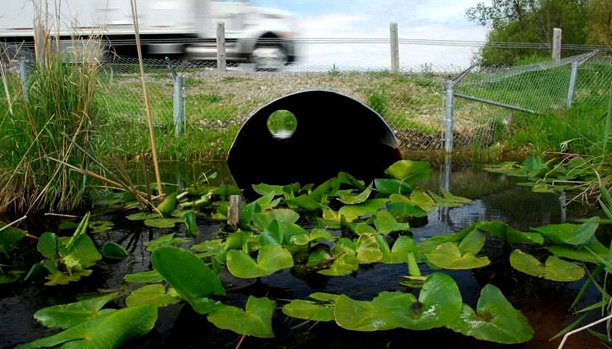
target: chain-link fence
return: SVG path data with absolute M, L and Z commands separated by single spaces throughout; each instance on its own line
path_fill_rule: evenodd
M 218 153 L 225 153 L 240 126 L 256 110 L 275 99 L 294 92 L 310 89 L 332 90 L 354 98 L 369 106 L 385 118 L 396 134 L 404 150 L 441 150 L 451 137 L 454 148 L 477 145 L 488 146 L 504 137 L 517 113 L 560 113 L 571 105 L 589 104 L 607 107 L 611 90 L 612 72 L 612 57 L 594 52 L 566 58 L 557 62 L 546 62 L 516 67 L 491 69 L 475 66 L 464 72 L 458 66 L 449 64 L 420 64 L 412 66 L 401 66 L 399 73 L 392 73 L 388 67 L 371 67 L 296 64 L 288 66 L 281 71 L 256 71 L 253 65 L 245 64 L 230 66 L 224 71 L 218 71 L 215 62 L 153 59 L 144 59 L 145 75 L 155 127 L 167 135 L 183 130 L 193 139 L 207 132 L 211 141 L 219 149 Z M 138 61 L 134 58 L 110 56 L 104 59 L 100 69 L 98 97 L 101 112 L 113 120 L 113 125 L 129 128 L 146 127 L 146 121 Z M 449 81 L 453 81 L 450 115 L 447 90 Z M 16 63 L 14 72 L 24 74 Z M 190 142 L 186 141 L 177 146 L 188 146 Z

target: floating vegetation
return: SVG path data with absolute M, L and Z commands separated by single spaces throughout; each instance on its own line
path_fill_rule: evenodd
M 98 347 L 119 346 L 126 340 L 144 335 L 155 325 L 158 308 L 185 302 L 215 326 L 247 337 L 274 338 L 273 317 L 279 306 L 285 316 L 308 321 L 333 322 L 345 330 L 370 332 L 395 329 L 426 330 L 443 327 L 480 340 L 508 344 L 524 343 L 532 339 L 534 332 L 527 320 L 492 283 L 483 286 L 476 308 L 465 303 L 456 281 L 447 271 L 488 268 L 495 262 L 506 260 L 516 273 L 557 282 L 569 282 L 583 279 L 586 269 L 572 261 L 595 264 L 607 259 L 608 249 L 598 241 L 595 234 L 600 222 L 595 217 L 580 224 L 561 224 L 536 227 L 529 231 L 518 230 L 503 222 L 480 221 L 458 232 L 417 241 L 412 236 L 411 227 L 419 225 L 429 212 L 438 208 L 455 207 L 471 202 L 446 191 L 436 194 L 419 187 L 419 183 L 429 175 L 429 163 L 403 160 L 392 165 L 386 172 L 391 178 L 381 178 L 367 184 L 345 173 L 318 185 L 253 185 L 258 198 L 241 205 L 236 224 L 221 224 L 221 229 L 211 240 L 199 237 L 197 218 L 226 221 L 231 214 L 230 202 L 242 192 L 231 184 L 218 187 L 201 185 L 190 187 L 183 192 L 170 194 L 156 207 L 133 206 L 125 220 L 160 234 L 145 243 L 153 268 L 147 271 L 123 275 L 124 287 L 64 305 L 56 305 L 36 311 L 35 319 L 47 327 L 66 331 L 23 345 L 31 348 L 52 347 L 65 344 Z M 296 278 L 331 278 L 352 275 L 377 264 L 405 264 L 406 277 L 369 299 L 359 299 L 345 294 L 313 293 L 306 299 L 286 299 L 271 295 L 249 294 L 245 304 L 228 304 L 226 293 L 233 292 L 224 278 L 257 279 L 291 269 Z M 30 278 L 44 273 L 48 286 L 75 282 L 97 271 L 90 268 L 100 260 L 112 261 L 130 257 L 130 252 L 119 242 L 106 242 L 99 251 L 88 234 L 109 226 L 101 220 L 92 225 L 87 213 L 70 237 L 61 237 L 48 231 L 40 236 L 37 247 L 43 261 L 32 267 Z M 0 231 L 1 247 L 6 256 L 28 233 L 11 227 Z M 0 274 L 0 282 L 15 282 L 24 276 L 18 270 Z M 521 174 L 541 173 L 543 164 L 531 160 Z M 490 243 L 504 246 L 504 256 L 490 254 L 485 247 Z

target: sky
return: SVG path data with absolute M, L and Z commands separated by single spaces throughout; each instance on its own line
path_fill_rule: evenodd
M 252 0 L 258 6 L 288 10 L 297 16 L 301 37 L 310 38 L 387 38 L 389 34 L 389 22 L 398 22 L 400 39 L 425 39 L 448 40 L 486 41 L 487 29 L 467 20 L 465 14 L 466 9 L 484 0 L 300 0 L 296 1 L 276 0 Z M 390 65 L 389 44 L 374 44 L 362 45 L 350 44 L 318 45 L 310 44 L 300 49 L 303 56 L 302 63 L 306 65 L 320 65 L 329 66 L 333 64 L 339 67 L 386 67 Z M 443 69 L 469 66 L 477 48 L 411 45 L 400 45 L 400 65 L 406 68 L 417 68 L 425 64 L 431 64 L 434 68 Z

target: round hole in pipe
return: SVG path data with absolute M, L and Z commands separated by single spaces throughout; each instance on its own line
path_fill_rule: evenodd
M 287 139 L 291 138 L 297 128 L 297 120 L 294 114 L 287 110 L 279 110 L 274 112 L 268 117 L 267 122 L 267 126 L 270 133 L 274 138 L 279 139 Z

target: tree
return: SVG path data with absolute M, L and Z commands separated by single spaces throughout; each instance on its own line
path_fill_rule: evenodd
M 586 42 L 586 23 L 588 0 L 493 0 L 490 6 L 481 2 L 475 7 L 467 9 L 466 14 L 469 20 L 491 28 L 487 43 L 480 52 L 480 64 L 491 66 L 512 65 L 524 57 L 536 54 L 549 54 L 540 51 L 535 53 L 532 49 L 497 48 L 491 43 L 500 42 L 516 42 L 543 43 L 552 48 L 552 35 L 554 27 L 558 27 L 564 30 L 564 43 L 582 44 Z M 608 2 L 611 0 L 596 0 L 599 1 Z
M 612 46 L 612 1 L 608 0 L 592 0 L 588 7 L 587 32 L 588 34 L 587 39 L 587 43 L 591 44 Z

